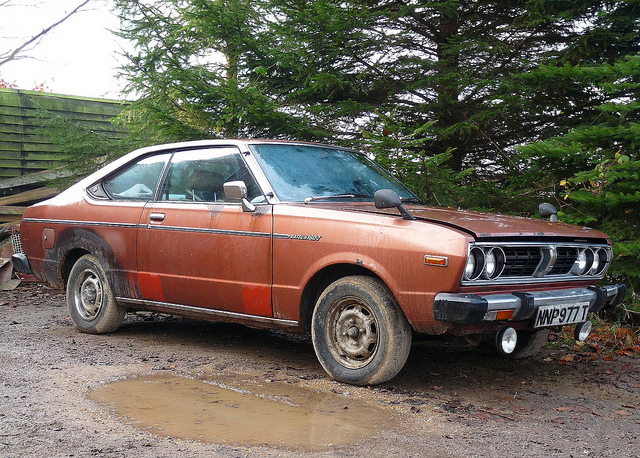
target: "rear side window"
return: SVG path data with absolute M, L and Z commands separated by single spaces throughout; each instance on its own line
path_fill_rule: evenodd
M 109 197 L 113 199 L 122 200 L 137 200 L 146 201 L 153 200 L 163 170 L 171 155 L 172 154 L 168 153 L 144 158 L 120 171 L 110 177 L 103 182 L 103 186 Z

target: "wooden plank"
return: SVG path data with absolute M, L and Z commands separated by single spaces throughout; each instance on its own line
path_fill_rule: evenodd
M 19 206 L 0 206 L 0 215 L 21 215 L 23 214 L 27 207 Z
M 0 223 L 0 229 L 7 228 L 11 228 L 9 227 L 15 226 L 21 222 L 21 219 L 13 219 L 11 220 L 6 222 Z
M 0 206 L 43 200 L 51 197 L 59 193 L 58 189 L 46 187 L 42 187 L 9 196 L 4 197 L 0 197 Z
M 12 178 L 0 180 L 0 189 L 6 189 L 46 182 L 47 181 L 57 178 L 70 176 L 72 173 L 68 170 L 61 168 L 51 170 L 46 170 Z
M 5 160 L 66 160 L 69 155 L 62 153 L 54 151 L 3 151 L 0 147 L 0 159 Z
M 59 167 L 66 164 L 64 160 L 57 161 L 39 161 L 41 160 L 35 161 L 0 160 L 0 168 L 6 168 L 10 169 L 15 168 L 20 168 L 24 170 L 31 170 L 33 174 L 33 172 L 46 169 L 50 169 Z

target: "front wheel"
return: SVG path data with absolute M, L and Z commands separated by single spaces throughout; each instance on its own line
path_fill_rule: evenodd
M 121 324 L 127 311 L 117 303 L 104 270 L 98 259 L 92 255 L 84 255 L 72 267 L 67 284 L 67 300 L 70 316 L 76 327 L 83 332 L 97 334 L 115 331 Z
M 383 282 L 373 277 L 359 276 L 349 276 L 336 281 L 328 286 L 317 301 L 312 320 L 312 338 L 315 351 L 320 363 L 329 375 L 338 381 L 358 385 L 369 385 L 382 383 L 391 379 L 401 370 L 407 359 L 411 344 L 411 327 L 392 294 Z

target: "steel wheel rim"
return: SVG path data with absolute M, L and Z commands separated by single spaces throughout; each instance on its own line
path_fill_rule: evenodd
M 88 321 L 94 320 L 102 308 L 103 304 L 103 288 L 99 277 L 94 271 L 87 269 L 81 273 L 76 283 L 76 287 L 74 291 L 74 304 L 77 311 L 83 320 Z
M 327 320 L 328 325 L 325 330 L 330 353 L 341 365 L 349 369 L 359 369 L 370 363 L 378 350 L 378 323 L 372 310 L 367 303 L 356 297 L 345 297 L 335 302 L 331 308 Z

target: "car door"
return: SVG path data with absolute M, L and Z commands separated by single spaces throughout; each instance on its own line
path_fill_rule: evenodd
M 220 310 L 260 316 L 272 316 L 271 298 L 272 212 L 269 204 L 259 205 L 256 212 L 244 212 L 240 201 L 226 198 L 223 189 L 224 182 L 244 180 L 249 192 L 249 198 L 257 203 L 266 202 L 245 163 L 238 149 L 234 147 L 213 147 L 211 148 L 175 152 L 167 169 L 158 199 L 146 204 L 142 214 L 138 233 L 137 250 L 139 291 L 143 299 L 156 302 Z

